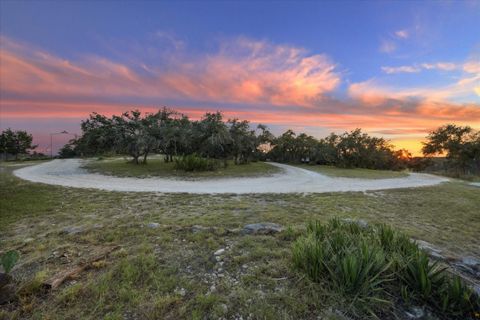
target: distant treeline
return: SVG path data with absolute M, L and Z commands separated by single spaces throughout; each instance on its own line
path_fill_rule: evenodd
M 280 162 L 326 164 L 340 167 L 400 170 L 407 168 L 422 170 L 432 163 L 426 158 L 413 158 L 407 150 L 395 150 L 387 139 L 370 136 L 358 129 L 340 134 L 332 133 L 321 140 L 303 133 L 297 135 L 291 129 L 276 138 L 265 125 L 259 125 L 253 129 L 248 121 L 235 119 L 225 120 L 221 112 L 207 113 L 199 120 L 192 120 L 177 111 L 165 108 L 156 113 L 143 115 L 138 111 L 131 111 L 109 117 L 95 113 L 81 123 L 82 134 L 80 138 L 73 140 L 61 150 L 60 156 L 66 157 L 79 155 L 88 156 L 107 154 L 122 154 L 131 156 L 134 163 L 146 163 L 149 155 L 153 153 L 163 153 L 167 162 L 173 161 L 177 157 L 193 155 L 209 159 L 218 159 L 226 165 L 228 159 L 233 159 L 235 164 L 242 164 L 252 161 L 269 159 Z M 428 135 L 423 151 L 425 155 L 445 154 L 450 167 L 465 171 L 479 172 L 480 134 L 469 127 L 458 127 L 454 125 L 446 125 Z

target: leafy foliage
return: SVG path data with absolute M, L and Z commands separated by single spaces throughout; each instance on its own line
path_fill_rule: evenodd
M 188 117 L 173 110 L 165 108 L 156 113 L 143 115 L 137 110 L 126 112 L 119 116 L 108 117 L 94 113 L 80 125 L 84 134 L 74 142 L 74 150 L 76 154 L 93 155 L 108 153 L 128 154 L 132 157 L 134 163 L 146 163 L 148 155 L 153 152 L 164 153 L 166 162 L 173 162 L 175 157 L 196 154 L 201 157 L 216 159 L 223 159 L 225 167 L 228 158 L 234 158 L 235 164 L 246 163 L 258 156 L 258 145 L 264 141 L 268 131 L 265 126 L 259 126 L 261 133 L 257 136 L 255 130 L 251 130 L 249 122 L 232 119 L 224 122 L 221 112 L 207 113 L 198 121 L 191 121 Z M 138 160 L 143 156 L 143 161 Z
M 449 166 L 454 169 L 461 171 L 464 174 L 480 172 L 480 132 L 474 130 L 468 126 L 458 126 L 451 124 L 440 127 L 429 134 L 422 150 L 425 156 L 429 156 L 439 154 L 446 154 Z
M 396 231 L 385 225 L 377 225 L 373 227 L 364 227 L 357 224 L 334 219 L 324 226 L 318 222 L 310 222 L 307 226 L 307 233 L 296 241 L 293 247 L 293 260 L 295 267 L 304 272 L 311 280 L 331 287 L 352 301 L 352 313 L 358 316 L 365 314 L 377 315 L 400 298 L 406 303 L 416 303 L 427 304 L 432 308 L 449 316 L 461 318 L 480 308 L 480 299 L 459 277 L 453 277 L 436 263 L 432 263 L 425 253 L 405 235 Z
M 407 151 L 403 150 L 395 151 L 391 145 L 385 139 L 370 136 L 359 129 L 350 132 L 346 132 L 341 135 L 332 133 L 328 137 L 318 140 L 311 136 L 304 134 L 296 135 L 293 131 L 289 130 L 277 138 L 272 141 L 274 146 L 269 155 L 277 161 L 288 162 L 297 162 L 306 161 L 312 163 L 331 165 L 348 168 L 389 169 L 396 170 L 405 168 L 410 155 Z
M 14 155 L 16 160 L 20 154 L 27 154 L 31 150 L 35 149 L 36 145 L 32 145 L 32 135 L 25 131 L 14 131 L 9 128 L 0 133 L 0 153 L 9 154 Z

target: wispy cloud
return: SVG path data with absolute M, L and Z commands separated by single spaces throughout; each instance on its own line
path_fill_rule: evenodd
M 394 67 L 385 66 L 381 67 L 382 71 L 388 74 L 401 73 L 416 73 L 421 71 L 422 70 L 418 67 L 414 66 L 402 66 Z
M 385 39 L 381 41 L 380 48 L 379 47 L 380 52 L 385 53 L 393 53 L 397 48 L 397 47 L 394 41 L 390 40 L 385 40 Z
M 403 73 L 416 73 L 425 70 L 453 71 L 463 71 L 467 73 L 480 73 L 480 62 L 472 60 L 464 63 L 443 62 L 425 63 L 418 64 L 412 65 L 394 66 L 381 66 L 382 71 L 388 74 Z
M 402 30 L 395 31 L 395 33 L 394 33 L 396 37 L 403 39 L 407 39 L 408 38 L 410 34 L 409 33 L 406 29 L 402 29 Z

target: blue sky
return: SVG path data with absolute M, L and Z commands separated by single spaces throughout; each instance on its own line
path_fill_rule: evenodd
M 25 125 L 34 120 L 40 136 L 42 120 L 50 128 L 54 119 L 56 127 L 69 126 L 75 131 L 75 123 L 92 111 L 112 110 L 112 105 L 118 104 L 119 110 L 133 104 L 148 111 L 154 105 L 167 105 L 195 115 L 195 110 L 224 109 L 232 116 L 253 117 L 252 121 L 262 121 L 280 129 L 292 127 L 318 135 L 328 132 L 364 127 L 374 133 L 392 133 L 389 137 L 399 140 L 417 139 L 434 126 L 443 122 L 456 122 L 478 126 L 480 122 L 480 96 L 478 68 L 480 53 L 480 1 L 335 1 L 301 2 L 255 1 L 151 2 L 1 1 L 0 29 L 4 55 L 2 63 L 11 72 L 2 76 L 2 127 Z M 84 110 L 78 105 L 72 107 L 70 116 L 48 106 L 52 101 L 69 105 L 82 103 Z M 96 77 L 80 80 L 78 72 L 91 75 L 97 70 L 102 73 L 102 79 L 95 83 Z M 137 92 L 123 93 L 132 87 L 129 81 L 142 82 Z M 35 67 L 23 70 L 17 58 Z M 59 86 L 71 82 L 71 86 L 83 87 L 77 91 Z M 237 96 L 231 99 L 217 92 L 215 88 Z M 270 123 L 268 113 L 276 117 L 278 112 L 284 114 L 284 118 L 272 117 Z M 158 79 L 175 78 L 175 83 Z M 76 68 L 64 67 L 61 60 Z M 290 88 L 289 83 L 297 83 L 295 88 Z M 22 75 L 12 79 L 11 73 Z M 391 123 L 384 126 L 386 116 Z M 328 121 L 333 113 L 339 116 Z M 407 114 L 412 114 L 411 125 Z M 257 100 L 248 96 L 257 94 Z M 48 89 L 58 86 L 58 91 Z M 46 116 L 39 115 L 40 108 Z

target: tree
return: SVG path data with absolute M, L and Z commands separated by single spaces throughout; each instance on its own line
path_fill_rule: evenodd
M 227 125 L 222 120 L 222 115 L 219 111 L 215 113 L 206 113 L 204 117 L 196 124 L 196 133 L 200 139 L 201 143 L 199 144 L 201 153 L 208 158 L 213 158 L 218 159 L 223 158 L 225 168 L 227 165 L 227 159 L 230 153 L 230 148 L 232 141 Z
M 18 154 L 28 154 L 30 150 L 34 150 L 37 146 L 32 144 L 33 139 L 32 135 L 25 131 L 14 131 L 9 128 L 1 132 L 0 139 L 0 152 L 4 154 L 6 160 L 8 154 L 14 155 L 16 160 L 18 160 Z
M 461 171 L 465 174 L 467 173 L 480 172 L 480 132 L 474 130 L 468 126 L 457 126 L 453 124 L 448 124 L 431 132 L 427 137 L 427 142 L 424 143 L 422 150 L 424 156 L 441 155 L 446 154 L 447 161 L 450 166 Z
M 140 164 L 139 158 L 143 156 L 143 163 L 146 163 L 149 154 L 158 148 L 159 141 L 155 135 L 157 115 L 148 114 L 143 117 L 138 109 L 132 111 L 126 112 L 119 116 L 114 115 L 110 118 L 96 113 L 91 114 L 88 120 L 82 121 L 81 127 L 82 131 L 82 136 L 74 142 L 80 153 L 88 155 L 102 154 L 110 152 L 130 155 L 133 159 L 133 163 Z
M 165 155 L 165 162 L 173 162 L 173 157 L 182 154 L 188 153 L 191 130 L 191 123 L 188 117 L 173 110 L 165 108 L 150 117 L 154 122 L 151 130 L 154 137 L 157 139 L 159 151 Z
M 249 121 L 239 121 L 237 118 L 228 120 L 230 139 L 231 137 L 231 146 L 230 150 L 234 160 L 234 164 L 239 164 L 248 163 L 258 147 L 258 143 L 255 131 L 250 129 Z
M 405 168 L 406 164 L 406 155 L 404 151 L 395 151 L 388 141 L 382 138 L 372 137 L 358 129 L 338 135 L 333 133 L 324 139 L 318 140 L 313 137 L 303 133 L 296 135 L 292 130 L 288 130 L 279 137 L 274 140 L 274 146 L 268 155 L 274 160 L 288 162 L 297 162 L 308 159 L 313 163 L 333 165 L 341 167 L 356 167 L 376 169 L 390 169 L 397 170 Z
M 116 150 L 121 153 L 127 153 L 132 157 L 135 164 L 139 164 L 139 158 L 143 156 L 143 163 L 146 165 L 148 154 L 158 147 L 158 141 L 154 135 L 156 119 L 155 115 L 148 114 L 142 118 L 141 112 L 135 109 L 134 111 L 126 112 L 119 116 L 113 116 L 112 119 L 113 124 Z
M 66 158 L 72 158 L 77 156 L 77 153 L 75 144 L 75 140 L 73 140 L 63 146 L 59 151 L 59 157 L 63 159 Z
M 112 120 L 103 115 L 92 113 L 89 118 L 81 122 L 82 136 L 74 142 L 76 148 L 80 154 L 88 156 L 102 154 L 110 152 L 115 152 L 116 140 L 114 124 Z

